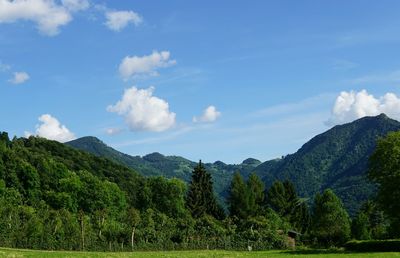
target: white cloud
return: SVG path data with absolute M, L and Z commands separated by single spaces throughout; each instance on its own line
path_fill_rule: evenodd
M 122 77 L 126 80 L 133 77 L 140 75 L 157 75 L 156 69 L 163 67 L 167 67 L 176 64 L 176 60 L 170 60 L 170 51 L 165 51 L 159 52 L 154 50 L 153 53 L 147 56 L 137 57 L 139 56 L 126 56 L 122 61 L 119 67 L 119 72 Z
M 140 25 L 141 24 L 143 20 L 141 16 L 139 14 L 132 11 L 106 11 L 105 15 L 107 20 L 105 24 L 108 28 L 114 31 L 119 32 L 131 23 L 132 23 L 136 26 Z
M 8 81 L 14 84 L 21 84 L 25 82 L 30 79 L 30 76 L 25 72 L 15 72 L 14 75 L 14 77 Z
M 193 122 L 205 122 L 205 123 L 209 122 L 213 122 L 217 120 L 217 118 L 221 116 L 221 112 L 217 111 L 216 107 L 211 105 L 204 110 L 203 114 L 199 117 L 193 117 Z
M 353 91 L 347 92 L 344 91 L 340 93 L 335 102 L 330 119 L 325 123 L 328 125 L 333 125 L 346 123 L 361 118 L 365 116 L 375 116 L 384 113 L 388 116 L 394 119 L 400 120 L 400 99 L 393 93 L 386 93 L 383 97 L 376 98 L 365 90 L 362 90 L 358 92 Z
M 59 28 L 68 24 L 72 19 L 71 11 L 72 12 L 83 10 L 89 7 L 89 2 L 86 0 L 62 0 L 62 5 L 53 0 L 0 0 L 0 23 L 13 23 L 20 20 L 31 21 L 36 23 L 38 29 L 41 33 L 49 36 L 53 36 L 59 34 Z
M 62 0 L 62 5 L 68 10 L 72 12 L 75 12 L 85 10 L 89 8 L 90 4 L 88 0 Z
M 61 142 L 65 142 L 70 141 L 76 139 L 75 135 L 64 125 L 60 124 L 60 122 L 54 117 L 53 117 L 49 114 L 43 114 L 38 119 L 41 123 L 40 125 L 36 125 L 36 130 L 35 135 L 52 140 L 58 141 Z M 33 134 L 29 132 L 25 132 L 25 136 L 27 137 L 29 136 Z
M 10 23 L 15 22 L 19 20 L 29 20 L 35 22 L 40 32 L 51 36 L 56 35 L 59 31 L 59 27 L 65 25 L 70 22 L 72 18 L 70 14 L 63 6 L 57 5 L 54 1 L 40 0 L 17 0 L 13 1 L 9 0 L 0 0 L 0 22 L 6 23 Z
M 120 128 L 108 128 L 104 131 L 109 135 L 116 135 L 122 132 L 123 130 Z
M 125 90 L 121 100 L 114 105 L 107 106 L 107 111 L 116 113 L 120 115 L 124 116 L 126 122 L 132 131 L 149 131 L 160 132 L 168 129 L 175 125 L 175 120 L 176 114 L 169 111 L 169 104 L 164 100 L 157 97 L 153 96 L 154 86 L 147 89 L 138 89 L 134 87 Z

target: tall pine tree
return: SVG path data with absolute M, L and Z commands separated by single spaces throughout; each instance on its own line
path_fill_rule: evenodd
M 246 184 L 243 178 L 238 171 L 236 172 L 233 177 L 231 184 L 230 189 L 228 200 L 230 216 L 239 218 L 240 219 L 247 219 L 248 217 L 261 215 L 264 201 L 265 197 L 264 191 L 265 189 L 264 184 L 259 177 L 255 173 L 251 174 Z
M 228 199 L 230 216 L 239 218 L 240 219 L 244 219 L 248 217 L 249 215 L 249 196 L 247 187 L 242 177 L 239 172 L 236 172 L 233 177 L 230 188 L 230 193 Z
M 249 199 L 249 209 L 250 215 L 255 216 L 260 215 L 261 213 L 264 202 L 265 196 L 265 186 L 264 184 L 258 176 L 254 173 L 252 173 L 249 178 L 247 182 L 247 187 Z
M 221 206 L 217 202 L 213 189 L 212 177 L 205 169 L 200 159 L 199 164 L 195 167 L 192 174 L 192 178 L 186 200 L 186 204 L 187 208 L 191 211 L 193 217 L 197 218 L 201 217 L 206 214 L 213 216 L 218 219 L 222 219 L 224 216 L 224 212 Z
M 304 198 L 303 200 L 298 197 L 294 185 L 289 181 L 287 180 L 283 182 L 277 181 L 270 187 L 267 193 L 267 205 L 277 212 L 280 215 L 289 222 L 294 229 L 303 233 L 307 232 L 311 222 L 310 221 L 311 219 L 308 207 L 306 204 Z

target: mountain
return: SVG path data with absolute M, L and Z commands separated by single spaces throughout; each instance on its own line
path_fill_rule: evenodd
M 306 143 L 295 153 L 278 160 L 264 162 L 255 169 L 255 172 L 262 177 L 267 186 L 271 185 L 275 180 L 283 180 L 288 179 L 293 182 L 300 196 L 312 198 L 318 192 L 320 192 L 327 188 L 331 188 L 341 198 L 350 214 L 354 214 L 358 209 L 362 201 L 371 197 L 376 192 L 376 186 L 369 182 L 366 176 L 368 160 L 374 149 L 378 138 L 385 136 L 388 132 L 400 130 L 400 122 L 390 119 L 386 115 L 382 114 L 375 117 L 365 117 L 350 123 L 336 126 L 322 134 L 316 136 Z
M 317 192 L 321 192 L 327 188 L 332 188 L 341 199 L 350 214 L 355 214 L 362 202 L 372 196 L 376 190 L 376 186 L 370 183 L 366 176 L 368 159 L 375 147 L 377 139 L 384 136 L 389 132 L 400 130 L 400 122 L 390 119 L 385 114 L 374 117 L 365 117 L 350 123 L 336 126 L 325 132 L 316 136 L 302 146 L 297 152 L 278 159 L 270 160 L 263 163 L 255 159 L 250 158 L 245 160 L 240 164 L 230 165 L 219 161 L 205 164 L 206 168 L 213 176 L 215 191 L 219 194 L 221 202 L 225 199 L 234 172 L 239 171 L 246 179 L 252 171 L 264 180 L 268 188 L 275 180 L 292 180 L 300 196 L 311 199 Z M 191 177 L 191 173 L 196 163 L 178 156 L 165 156 L 159 153 L 154 153 L 141 157 L 124 154 L 108 146 L 94 137 L 84 137 L 65 144 L 78 149 L 87 151 L 98 156 L 107 158 L 129 167 L 146 176 L 157 176 L 176 177 L 189 182 Z
M 77 149 L 85 151 L 100 157 L 106 158 L 118 163 L 134 169 L 136 171 L 145 176 L 164 176 L 168 178 L 176 177 L 190 183 L 192 172 L 197 163 L 178 156 L 165 156 L 157 152 L 146 155 L 142 157 L 138 156 L 131 156 L 120 152 L 108 146 L 100 140 L 95 137 L 87 136 L 68 142 L 65 144 Z M 213 163 L 205 163 L 206 170 L 212 174 L 215 190 L 215 191 L 219 196 L 222 203 L 227 194 L 227 190 L 230 184 L 231 179 L 234 172 L 239 171 L 246 177 L 262 162 L 258 160 L 250 158 L 239 164 L 232 165 L 217 161 Z

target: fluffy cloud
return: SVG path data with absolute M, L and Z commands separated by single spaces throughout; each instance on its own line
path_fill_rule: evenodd
M 202 122 L 206 123 L 209 122 L 213 122 L 217 120 L 221 115 L 222 114 L 218 111 L 217 111 L 216 107 L 211 105 L 204 110 L 202 115 L 199 117 L 193 117 L 193 122 Z
M 62 0 L 62 5 L 69 10 L 69 11 L 74 12 L 85 10 L 89 8 L 90 4 L 88 0 Z
M 138 89 L 134 87 L 125 90 L 121 100 L 114 105 L 107 106 L 107 111 L 116 113 L 120 115 L 124 116 L 126 122 L 132 131 L 147 131 L 160 132 L 168 129 L 175 125 L 175 120 L 176 114 L 169 111 L 169 104 L 164 100 L 157 97 L 153 96 L 154 86 L 147 89 Z
M 165 51 L 159 52 L 154 50 L 153 53 L 147 56 L 137 57 L 139 56 L 126 56 L 122 61 L 119 67 L 119 72 L 122 77 L 126 80 L 133 77 L 140 75 L 157 75 L 156 69 L 163 67 L 167 67 L 176 64 L 176 60 L 170 60 L 170 51 Z
M 35 134 L 38 136 L 52 140 L 58 141 L 61 142 L 65 142 L 70 141 L 76 139 L 75 135 L 64 125 L 63 125 L 54 117 L 53 117 L 49 114 L 44 114 L 39 117 L 40 124 L 36 126 L 36 130 Z M 25 136 L 29 136 L 33 134 L 29 132 L 25 132 Z
M 21 84 L 27 81 L 28 79 L 29 81 L 30 76 L 25 72 L 15 72 L 13 78 L 8 81 L 14 84 Z
M 347 123 L 365 116 L 375 116 L 384 113 L 390 117 L 395 119 L 400 120 L 400 99 L 393 93 L 386 93 L 383 97 L 376 98 L 365 90 L 357 92 L 353 91 L 347 92 L 341 92 L 337 98 L 333 107 L 331 117 L 326 123 L 328 125 L 333 125 Z
M 107 20 L 105 24 L 111 30 L 119 32 L 131 23 L 132 23 L 136 26 L 137 26 L 142 23 L 143 19 L 140 15 L 132 11 L 107 11 L 105 14 Z
M 59 27 L 66 25 L 72 20 L 71 12 L 83 10 L 89 7 L 89 4 L 87 0 L 63 0 L 62 4 L 58 4 L 53 0 L 0 0 L 0 23 L 12 23 L 21 20 L 31 21 L 37 24 L 38 30 L 42 33 L 49 36 L 53 36 L 59 33 Z

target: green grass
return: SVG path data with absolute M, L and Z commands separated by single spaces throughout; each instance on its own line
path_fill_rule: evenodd
M 120 257 L 155 258 L 159 257 L 170 258 L 180 257 L 185 258 L 197 257 L 210 258 L 227 258 L 234 257 L 232 258 L 248 257 L 279 258 L 284 257 L 302 258 L 309 257 L 313 258 L 334 257 L 346 258 L 349 257 L 353 258 L 358 257 L 367 258 L 377 258 L 396 257 L 400 258 L 400 253 L 389 252 L 385 253 L 349 253 L 340 251 L 318 250 L 290 251 L 256 251 L 252 252 L 238 251 L 208 250 L 196 251 L 179 251 L 157 252 L 126 252 L 122 253 L 100 252 L 85 252 L 63 251 L 44 251 L 30 250 L 16 249 L 0 248 L 0 257 L 11 257 L 15 258 L 24 257 L 44 258 L 61 257 L 85 257 L 118 258 Z

